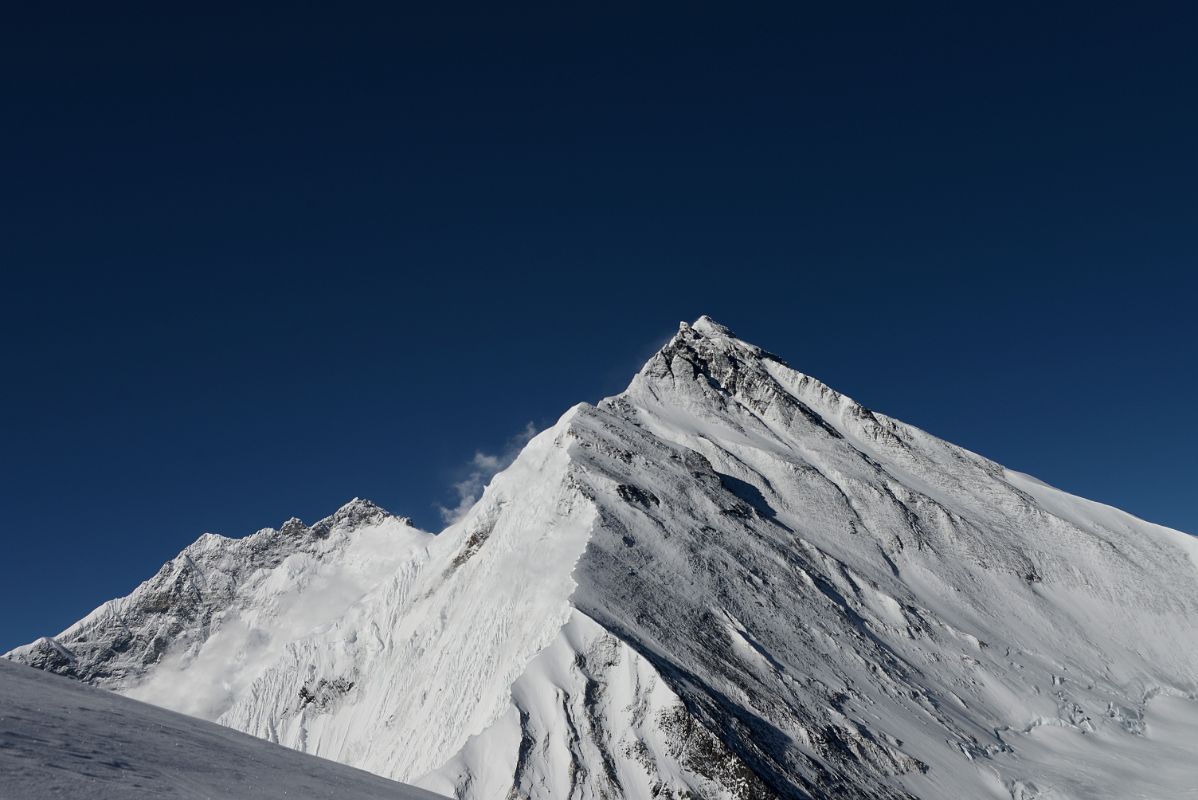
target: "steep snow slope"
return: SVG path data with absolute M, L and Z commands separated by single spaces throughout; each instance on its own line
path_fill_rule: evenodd
M 158 800 L 176 798 L 246 800 L 304 799 L 311 800 L 433 800 L 435 795 L 339 764 L 282 748 L 238 732 L 16 664 L 0 661 L 0 798 L 7 800 L 38 800 L 67 797 L 101 800 Z
M 385 775 L 420 775 L 440 765 L 465 743 L 466 737 L 491 725 L 508 706 L 511 685 L 537 653 L 550 644 L 570 615 L 571 569 L 584 549 L 594 522 L 594 510 L 565 477 L 572 471 L 571 458 L 555 429 L 533 438 L 513 465 L 495 478 L 469 516 L 429 545 L 429 560 L 405 591 L 377 590 L 326 631 L 294 644 L 219 721 L 315 753 L 327 753 Z M 296 686 L 317 681 L 355 687 L 322 705 L 298 700 Z M 422 726 L 414 721 L 436 714 L 442 722 L 436 726 Z
M 375 588 L 328 626 L 292 642 L 249 684 L 240 683 L 220 721 L 275 741 L 465 798 L 723 798 L 1198 797 L 1190 744 L 1198 733 L 1198 549 L 1191 538 L 1056 490 L 863 407 L 704 318 L 681 329 L 617 397 L 572 409 L 495 479 L 470 513 L 431 542 L 419 567 Z
M 991 462 L 865 409 L 706 320 L 683 328 L 616 399 L 576 408 L 534 441 L 461 523 L 441 534 L 406 604 L 375 595 L 326 633 L 299 643 L 222 719 L 228 724 L 392 775 L 466 797 L 640 797 L 661 796 L 754 797 L 1184 796 L 1184 745 L 1153 730 L 1194 730 L 1198 586 L 1191 539 L 1032 484 Z M 296 710 L 294 687 L 319 676 L 357 685 L 335 708 Z M 438 734 L 429 738 L 418 723 L 437 706 L 447 712 Z
M 643 464 L 648 445 L 625 446 L 633 457 L 605 459 L 613 483 L 634 487 L 641 503 L 606 504 L 611 516 L 591 540 L 573 604 L 652 658 L 699 717 L 776 786 L 837 796 L 887 796 L 904 791 L 923 797 L 1001 796 L 1172 797 L 1192 792 L 1183 743 L 1144 739 L 1158 698 L 1193 723 L 1198 674 L 1198 577 L 1190 538 L 1036 486 L 973 454 L 866 409 L 703 319 L 653 358 L 624 395 L 604 404 L 602 410 L 622 421 L 621 440 L 668 443 L 700 456 L 698 468 L 669 468 L 669 457 Z
M 340 618 L 349 606 L 382 582 L 401 581 L 418 567 L 430 536 L 366 500 L 356 499 L 310 528 L 294 517 L 277 530 L 269 528 L 239 540 L 206 533 L 131 594 L 106 603 L 56 637 L 48 637 L 11 652 L 8 657 L 192 715 L 215 720 L 286 644 Z

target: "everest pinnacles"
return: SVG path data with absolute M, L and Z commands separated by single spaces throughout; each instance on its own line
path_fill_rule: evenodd
M 1198 540 L 1066 493 L 864 407 L 705 317 L 682 327 L 616 397 L 574 407 L 531 441 L 462 519 L 434 536 L 362 499 L 309 526 L 298 520 L 236 540 L 206 533 L 125 598 L 111 600 L 60 634 L 16 649 L 8 658 L 445 795 L 472 800 L 854 798 L 1198 798 Z

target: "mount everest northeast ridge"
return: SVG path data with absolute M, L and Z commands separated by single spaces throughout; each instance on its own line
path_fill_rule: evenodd
M 530 442 L 463 519 L 434 537 L 360 499 L 309 528 L 296 520 L 236 541 L 206 534 L 126 598 L 110 601 L 61 634 L 15 649 L 7 657 L 459 798 L 1198 798 L 1192 743 L 1198 740 L 1198 540 L 1063 492 L 861 406 L 704 317 L 679 331 L 617 397 L 575 407 Z

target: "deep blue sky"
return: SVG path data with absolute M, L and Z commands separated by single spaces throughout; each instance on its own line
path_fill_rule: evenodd
M 137 10 L 53 7 L 38 19 L 8 9 L 0 37 L 2 339 L 0 649 L 58 630 L 109 597 L 125 593 L 204 530 L 240 535 L 297 514 L 310 522 L 360 494 L 433 528 L 475 451 L 496 452 L 529 421 L 546 426 L 571 404 L 616 392 L 680 321 L 706 313 L 864 403 L 1072 491 L 1196 532 L 1198 290 L 1198 20 L 1194 4 L 972 9 L 851 4 L 842 11 L 717 5 L 646 9 L 603 4 L 415 10 L 408 4 L 181 11 L 175 3 Z

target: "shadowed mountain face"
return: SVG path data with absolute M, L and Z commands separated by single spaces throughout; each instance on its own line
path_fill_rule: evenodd
M 136 646 L 97 648 L 96 613 L 60 636 L 17 650 L 10 656 L 136 695 L 169 673 L 174 695 L 156 682 L 154 701 L 181 708 L 188 693 L 212 680 L 212 653 L 234 652 L 224 693 L 208 714 L 239 730 L 462 798 L 734 798 L 1185 797 L 1194 783 L 1184 751 L 1198 733 L 1198 547 L 1192 538 L 1064 493 L 867 409 L 704 318 L 681 329 L 616 398 L 574 408 L 532 441 L 462 520 L 435 537 L 410 531 L 379 550 L 394 562 L 354 584 L 357 595 L 316 627 L 268 625 L 276 566 L 252 565 L 230 579 L 237 588 L 202 623 L 172 600 L 147 612 L 145 586 L 110 609 L 108 631 L 130 631 Z M 174 619 L 161 646 L 145 647 L 136 624 L 149 613 Z M 341 574 L 345 547 L 323 549 L 311 562 Z M 241 642 L 258 641 L 255 625 L 266 626 L 268 643 L 238 662 Z M 131 649 L 144 655 L 138 669 L 115 668 Z M 238 635 L 219 641 L 234 618 Z

